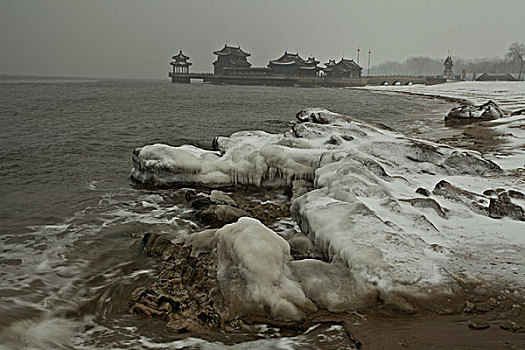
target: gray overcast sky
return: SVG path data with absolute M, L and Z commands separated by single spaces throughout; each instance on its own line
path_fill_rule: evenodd
M 415 0 L 366 0 L 361 1 L 311 0 L 184 0 L 177 1 L 135 0 L 0 0 L 0 74 L 18 74 L 99 77 L 167 78 L 170 58 L 181 47 L 190 56 L 194 71 L 212 71 L 213 51 L 219 49 L 226 43 L 240 46 L 252 54 L 250 61 L 254 66 L 266 66 L 268 60 L 278 58 L 286 48 L 303 56 L 313 55 L 323 63 L 332 58 L 348 57 L 356 59 L 358 46 L 362 48 L 360 63 L 366 67 L 366 51 L 372 49 L 372 65 L 392 59 L 401 61 L 407 57 L 421 55 L 444 58 L 449 49 L 453 55 L 466 58 L 503 56 L 512 41 L 525 42 L 525 0 L 441 0 L 437 1 Z

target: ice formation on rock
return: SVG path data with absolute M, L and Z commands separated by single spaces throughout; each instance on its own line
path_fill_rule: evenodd
M 330 263 L 310 259 L 292 261 L 288 243 L 253 219 L 242 218 L 236 223 L 224 226 L 213 234 L 218 254 L 218 277 L 226 300 L 240 312 L 263 313 L 266 309 L 275 319 L 298 320 L 318 308 L 339 311 L 365 306 L 378 300 L 404 311 L 411 312 L 417 300 L 434 293 L 452 293 L 454 284 L 460 274 L 477 275 L 482 279 L 498 279 L 524 284 L 523 275 L 511 273 L 508 269 L 525 264 L 525 223 L 520 220 L 521 197 L 506 197 L 494 208 L 496 198 L 488 190 L 499 188 L 524 194 L 525 186 L 519 177 L 512 176 L 477 153 L 404 136 L 382 125 L 369 123 L 320 109 L 311 109 L 298 113 L 299 122 L 283 135 L 273 135 L 263 132 L 241 132 L 213 141 L 218 151 L 206 151 L 187 146 L 173 147 L 162 145 L 147 146 L 135 150 L 132 177 L 137 181 L 163 185 L 175 182 L 215 185 L 248 184 L 259 186 L 287 184 L 303 179 L 314 181 L 314 189 L 296 198 L 292 204 L 291 213 L 303 232 L 308 235 Z M 501 251 L 505 253 L 508 265 L 483 270 Z M 513 214 L 505 216 L 505 210 L 499 208 L 513 208 Z
M 490 100 L 480 106 L 464 105 L 452 109 L 445 117 L 445 121 L 461 121 L 472 120 L 476 121 L 483 120 L 492 120 L 501 118 L 509 114 L 509 113 L 501 109 L 497 104 Z

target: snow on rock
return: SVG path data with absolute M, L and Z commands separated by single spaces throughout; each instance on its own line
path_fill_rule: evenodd
M 231 310 L 238 315 L 266 315 L 267 309 L 273 318 L 280 320 L 292 320 L 297 321 L 305 318 L 305 311 L 316 311 L 316 305 L 307 298 L 299 283 L 295 280 L 288 264 L 291 260 L 290 248 L 287 242 L 281 237 L 255 219 L 245 217 L 239 219 L 237 223 L 224 226 L 216 232 L 218 265 L 217 266 L 217 276 L 223 295 Z
M 491 120 L 501 118 L 506 114 L 495 102 L 489 100 L 489 101 L 480 106 L 464 105 L 452 109 L 445 117 L 445 121 L 464 120 L 473 120 L 477 121 L 482 120 Z
M 377 292 L 373 286 L 367 286 L 359 282 L 343 264 L 325 262 L 312 259 L 293 261 L 290 252 L 290 246 L 284 239 L 255 219 L 246 217 L 215 231 L 207 230 L 187 237 L 187 244 L 192 246 L 192 250 L 196 256 L 202 252 L 216 250 L 217 262 L 217 277 L 223 297 L 231 316 L 271 316 L 274 320 L 295 321 L 304 320 L 308 314 L 312 314 L 320 308 L 335 312 L 356 309 L 372 305 L 377 301 Z
M 229 304 L 240 313 L 247 312 L 253 314 L 268 312 L 276 319 L 297 320 L 319 308 L 337 311 L 363 307 L 378 300 L 406 312 L 413 312 L 415 299 L 437 294 L 451 294 L 459 275 L 475 276 L 479 280 L 525 285 L 525 273 L 519 271 L 525 264 L 525 223 L 522 219 L 525 188 L 523 178 L 501 168 L 476 152 L 462 150 L 431 142 L 406 137 L 386 127 L 318 109 L 298 113 L 299 122 L 284 135 L 273 135 L 262 132 L 241 132 L 214 142 L 220 153 L 189 148 L 154 145 L 135 150 L 133 176 L 137 181 L 165 184 L 173 182 L 200 182 L 208 184 L 252 184 L 262 186 L 305 179 L 314 181 L 314 189 L 296 198 L 291 207 L 292 216 L 330 263 L 313 260 L 292 261 L 289 244 L 255 219 L 243 218 L 216 231 L 212 238 L 217 241 L 218 275 L 222 292 Z M 505 256 L 505 264 L 495 264 L 500 254 Z

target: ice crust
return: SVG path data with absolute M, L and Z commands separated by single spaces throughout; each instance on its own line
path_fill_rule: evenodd
M 291 261 L 290 248 L 286 241 L 255 219 L 245 217 L 239 219 L 237 223 L 224 226 L 216 232 L 218 264 L 217 269 L 217 277 L 223 294 L 231 309 L 237 314 L 253 314 L 266 315 L 265 309 L 269 310 L 272 317 L 282 320 L 298 320 L 303 319 L 305 315 L 302 310 L 309 311 L 316 311 L 316 306 L 306 296 L 299 283 L 294 278 L 289 266 Z
M 398 92 L 444 98 L 449 98 L 464 101 L 473 105 L 482 105 L 489 101 L 494 101 L 500 107 L 510 113 L 525 109 L 525 82 L 497 82 L 452 82 L 436 85 L 388 86 L 370 86 L 363 89 L 380 92 Z M 525 168 L 525 115 L 517 115 L 491 121 L 485 124 L 501 136 L 501 142 L 499 154 L 485 155 L 504 169 Z M 484 109 L 473 114 L 480 117 Z M 469 111 L 467 107 L 465 117 L 469 117 Z
M 249 184 L 259 186 L 290 183 L 294 180 L 305 179 L 313 181 L 314 189 L 293 201 L 291 208 L 292 216 L 330 263 L 314 260 L 293 261 L 286 241 L 254 219 L 245 218 L 207 235 L 205 239 L 192 238 L 204 246 L 195 250 L 217 249 L 219 281 L 227 302 L 242 313 L 263 314 L 267 311 L 276 319 L 299 320 L 319 308 L 337 311 L 359 308 L 380 300 L 409 312 L 413 306 L 404 299 L 438 293 L 451 293 L 450 287 L 460 275 L 523 285 L 525 260 L 525 222 L 509 218 L 493 219 L 486 213 L 492 195 L 483 195 L 484 190 L 500 188 L 525 193 L 523 178 L 512 175 L 478 153 L 404 136 L 382 125 L 369 123 L 320 109 L 309 109 L 298 114 L 299 123 L 283 135 L 274 135 L 263 132 L 242 132 L 214 141 L 218 151 L 200 150 L 190 146 L 174 147 L 154 145 L 135 150 L 132 176 L 138 181 L 164 185 L 174 182 L 215 184 Z M 490 265 L 501 254 L 505 255 L 506 265 Z

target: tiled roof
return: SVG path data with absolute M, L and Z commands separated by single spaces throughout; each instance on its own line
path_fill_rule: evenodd
M 214 52 L 214 54 L 221 56 L 233 55 L 238 56 L 242 56 L 249 57 L 250 55 L 249 53 L 245 52 L 239 47 L 234 47 L 225 45 L 221 50 L 217 51 Z

